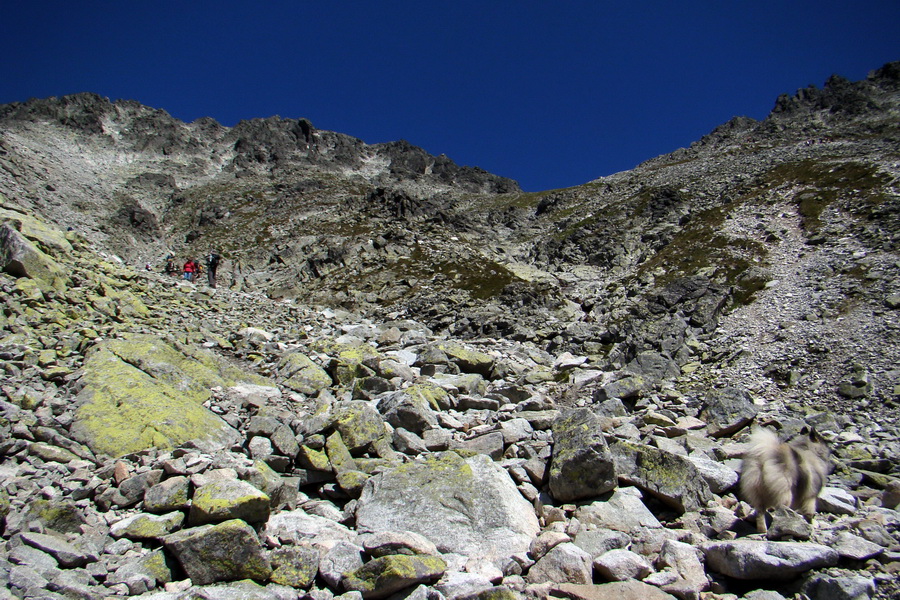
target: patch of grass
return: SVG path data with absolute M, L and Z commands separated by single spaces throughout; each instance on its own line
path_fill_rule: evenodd
M 727 237 L 719 232 L 729 212 L 734 209 L 737 202 L 700 212 L 663 248 L 639 267 L 638 273 L 654 272 L 661 268 L 664 273 L 656 278 L 657 285 L 665 285 L 681 277 L 692 275 L 714 267 L 716 277 L 735 288 L 733 300 L 736 304 L 745 304 L 750 302 L 754 293 L 764 287 L 766 280 L 756 277 L 741 277 L 753 264 L 766 256 L 767 251 L 764 245 L 752 239 Z
M 870 205 L 880 205 L 885 199 L 884 188 L 892 182 L 890 176 L 879 172 L 875 166 L 854 162 L 839 163 L 805 160 L 781 164 L 770 171 L 763 181 L 773 186 L 792 185 L 808 188 L 796 194 L 795 199 L 806 230 L 813 232 L 821 228 L 821 215 L 834 202 L 852 195 Z
M 408 278 L 430 279 L 435 275 L 441 275 L 445 284 L 453 288 L 467 291 L 474 299 L 489 299 L 498 296 L 507 285 L 519 279 L 504 266 L 485 257 L 475 254 L 463 257 L 445 258 L 434 254 L 419 245 L 410 257 L 401 259 L 391 269 Z

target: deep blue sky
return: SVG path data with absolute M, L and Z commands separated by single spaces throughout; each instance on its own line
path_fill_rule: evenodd
M 517 180 L 528 191 L 575 185 L 632 167 L 642 161 L 689 144 L 737 114 L 764 119 L 778 95 L 812 84 L 819 86 L 834 72 L 856 81 L 884 63 L 900 59 L 900 0 L 615 1 L 462 0 L 451 2 L 371 0 L 271 1 L 127 0 L 74 2 L 32 0 L 5 3 L 0 20 L 0 103 L 89 91 L 114 99 L 133 99 L 187 121 L 208 115 L 229 127 L 242 119 L 275 115 L 310 119 L 315 126 L 352 135 L 371 143 L 405 139 L 431 152 Z

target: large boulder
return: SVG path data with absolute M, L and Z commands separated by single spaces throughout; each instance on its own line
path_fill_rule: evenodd
M 554 444 L 549 476 L 549 484 L 551 493 L 558 502 L 569 502 L 598 496 L 615 488 L 617 483 L 615 466 L 603 435 L 601 418 L 588 409 L 575 409 L 562 413 L 553 424 L 553 434 Z
M 331 376 L 321 367 L 304 354 L 298 352 L 294 352 L 285 355 L 279 363 L 279 373 L 284 379 L 283 384 L 290 389 L 308 395 L 314 395 L 332 384 Z
M 749 424 L 754 418 L 759 410 L 746 390 L 734 387 L 728 387 L 712 391 L 706 396 L 700 416 L 708 423 L 709 434 L 714 437 L 720 437 L 729 436 Z
M 610 446 L 610 451 L 615 461 L 616 472 L 622 481 L 638 487 L 656 497 L 664 503 L 681 512 L 697 510 L 704 507 L 712 497 L 709 487 L 692 462 L 685 457 L 643 444 L 624 440 L 618 440 Z
M 43 252 L 33 243 L 17 230 L 14 224 L 8 222 L 0 224 L 0 269 L 16 277 L 27 277 L 37 282 L 40 288 L 45 291 L 54 290 L 61 291 L 65 289 L 66 283 L 66 275 L 64 269 L 52 258 Z
M 425 461 L 406 464 L 371 478 L 365 486 L 357 508 L 357 526 L 360 531 L 411 531 L 422 535 L 433 542 L 441 552 L 450 552 L 491 559 L 503 558 L 528 550 L 540 527 L 532 506 L 520 494 L 507 472 L 482 454 L 465 459 L 451 451 L 430 456 Z
M 209 525 L 183 530 L 166 537 L 163 541 L 167 549 L 174 555 L 194 584 L 203 585 L 221 581 L 232 581 L 246 579 L 261 581 L 267 581 L 272 573 L 271 565 L 255 532 L 246 522 L 236 519 L 213 525 Z
M 748 540 L 736 540 L 703 544 L 702 549 L 705 555 L 707 568 L 732 578 L 746 580 L 775 579 L 788 579 L 807 571 L 836 565 L 839 559 L 838 552 L 832 548 L 818 544 L 798 542 L 779 542 Z
M 201 405 L 209 396 L 209 388 L 214 385 L 231 384 L 229 369 L 219 369 L 219 361 L 210 354 L 197 351 L 190 358 L 156 337 L 140 335 L 109 341 L 91 354 L 85 362 L 81 382 L 83 386 L 76 399 L 78 405 L 70 430 L 72 435 L 95 452 L 118 456 L 151 448 L 171 449 L 192 439 L 202 448 L 212 450 L 228 447 L 240 439 L 240 435 L 223 420 Z

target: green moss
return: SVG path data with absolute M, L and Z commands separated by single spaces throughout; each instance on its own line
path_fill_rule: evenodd
M 752 239 L 727 236 L 719 233 L 726 217 L 736 208 L 737 202 L 703 211 L 695 215 L 688 224 L 680 230 L 668 244 L 639 267 L 638 274 L 657 273 L 656 284 L 661 287 L 682 277 L 695 275 L 702 272 L 714 271 L 714 277 L 727 285 L 735 287 L 733 299 L 734 304 L 745 304 L 751 302 L 755 292 L 763 288 L 767 280 L 757 277 L 745 277 L 746 273 L 750 267 L 764 259 L 768 253 L 764 245 Z
M 500 294 L 505 287 L 519 279 L 506 267 L 473 249 L 449 258 L 445 252 L 433 251 L 423 245 L 417 245 L 409 257 L 401 259 L 389 268 L 400 278 L 411 278 L 429 280 L 437 277 L 442 285 L 446 285 L 451 288 L 466 291 L 473 299 L 490 299 Z

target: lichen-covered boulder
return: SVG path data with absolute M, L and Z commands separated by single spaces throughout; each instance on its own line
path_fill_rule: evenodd
M 350 452 L 356 452 L 365 448 L 370 444 L 383 437 L 386 433 L 384 421 L 381 415 L 370 403 L 359 401 L 339 403 L 334 410 L 334 419 L 332 425 L 340 435 L 344 443 Z
M 162 515 L 155 515 L 144 513 L 139 513 L 125 518 L 113 524 L 110 529 L 110 535 L 117 538 L 124 537 L 135 540 L 161 538 L 171 533 L 180 527 L 184 520 L 184 514 L 176 511 Z
M 346 574 L 341 585 L 348 591 L 359 591 L 365 599 L 375 599 L 387 597 L 394 593 L 417 584 L 434 582 L 442 576 L 447 568 L 445 561 L 439 557 L 433 556 L 391 555 L 377 558 Z
M 11 505 L 10 500 L 8 493 L 4 488 L 0 487 L 0 532 L 4 528 L 2 527 L 5 517 L 9 514 Z
M 319 551 L 311 545 L 301 545 L 274 549 L 269 555 L 272 568 L 271 582 L 299 589 L 306 589 L 310 587 L 314 580 L 318 571 L 319 557 Z
M 306 395 L 315 395 L 332 385 L 331 376 L 321 367 L 304 354 L 298 352 L 294 352 L 284 356 L 279 364 L 279 374 L 284 378 L 283 384 L 293 390 Z
M 441 387 L 432 383 L 424 382 L 418 382 L 404 389 L 405 392 L 415 399 L 425 401 L 433 410 L 447 410 L 453 407 L 453 400 L 449 393 Z
M 35 243 L 44 252 L 52 256 L 69 255 L 74 251 L 64 232 L 33 216 L 5 208 L 0 208 L 0 221 L 9 224 L 27 238 Z M 0 194 L 0 203 L 5 200 Z
M 238 519 L 251 523 L 265 522 L 268 518 L 270 513 L 270 499 L 267 495 L 248 483 L 240 480 L 224 479 L 207 483 L 198 488 L 193 495 L 189 517 L 189 521 L 192 525 L 196 525 Z
M 42 499 L 37 498 L 30 501 L 22 512 L 16 515 L 17 520 L 24 524 L 36 521 L 40 522 L 44 528 L 61 533 L 82 533 L 81 526 L 87 522 L 82 509 L 71 500 L 67 498 Z M 0 522 L 5 514 L 4 507 L 9 511 L 9 499 L 4 489 L 0 486 Z
M 598 496 L 615 488 L 617 483 L 615 466 L 603 435 L 601 418 L 588 409 L 574 409 L 562 413 L 553 424 L 553 433 L 554 445 L 549 474 L 549 484 L 551 493 L 558 502 L 568 502 Z
M 213 386 L 229 387 L 239 382 L 258 383 L 263 381 L 260 377 L 237 369 L 208 351 L 188 346 L 175 347 L 155 336 L 144 334 L 130 334 L 105 342 L 86 359 L 80 383 L 83 387 L 77 398 L 77 407 L 71 433 L 94 451 L 117 456 L 150 448 L 169 449 L 193 439 L 202 449 L 216 450 L 230 445 L 241 438 L 239 434 L 218 417 L 202 406 Z
M 64 269 L 52 258 L 37 248 L 38 247 L 16 229 L 12 223 L 0 223 L 0 269 L 16 277 L 27 277 L 38 283 L 42 290 L 47 291 L 51 290 L 62 291 L 66 288 L 66 275 Z
M 495 361 L 493 357 L 485 353 L 471 349 L 457 342 L 445 341 L 436 343 L 437 348 L 445 353 L 449 359 L 457 365 L 462 372 L 467 373 L 477 373 L 485 377 L 489 377 Z
M 262 546 L 252 527 L 242 520 L 235 519 L 215 525 L 207 525 L 180 531 L 166 537 L 163 541 L 166 547 L 175 557 L 195 585 L 203 585 L 221 581 L 232 581 L 244 579 L 267 581 L 270 577 L 272 572 L 270 563 Z
M 381 399 L 378 405 L 378 410 L 384 415 L 384 419 L 395 428 L 401 428 L 419 434 L 426 430 L 438 427 L 438 421 L 436 412 L 429 404 L 427 400 L 420 395 L 403 390 L 399 390 Z
M 356 515 L 358 529 L 362 531 L 410 531 L 420 534 L 434 543 L 441 552 L 453 552 L 470 556 L 496 559 L 508 557 L 518 552 L 526 552 L 540 528 L 532 506 L 521 495 L 507 472 L 483 454 L 464 459 L 451 451 L 426 457 L 424 461 L 405 464 L 381 473 L 368 481 L 360 497 Z
M 75 439 L 85 444 L 95 452 L 118 456 L 151 448 L 170 449 L 192 439 L 200 446 L 212 450 L 229 446 L 240 439 L 240 435 L 220 418 L 202 406 L 205 396 L 193 378 L 176 376 L 173 372 L 179 369 L 170 366 L 168 376 L 158 379 L 150 375 L 145 368 L 126 361 L 107 347 L 102 347 L 89 356 L 85 363 L 81 382 L 84 386 L 77 396 L 77 407 L 70 432 Z
M 184 476 L 176 476 L 165 480 L 153 486 L 145 493 L 144 502 L 144 509 L 153 513 L 163 513 L 176 510 L 180 510 L 188 507 L 190 498 L 190 480 Z
M 620 480 L 640 488 L 680 512 L 702 509 L 712 497 L 709 487 L 692 462 L 685 457 L 643 444 L 624 440 L 618 440 L 609 447 L 615 462 L 615 467 Z
M 336 384 L 349 387 L 355 378 L 374 375 L 374 371 L 364 366 L 363 361 L 380 358 L 378 351 L 370 345 L 363 343 L 359 344 L 339 343 L 325 340 L 321 340 L 312 345 L 314 349 L 330 357 L 328 369 Z

